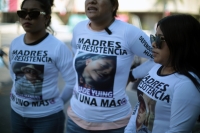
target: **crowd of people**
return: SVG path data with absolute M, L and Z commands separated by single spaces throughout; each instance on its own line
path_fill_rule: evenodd
M 187 133 L 192 132 L 195 124 L 200 117 L 200 64 L 195 61 L 200 58 L 200 25 L 199 21 L 189 14 L 180 14 L 168 16 L 161 19 L 157 23 L 155 35 L 149 36 L 140 29 L 133 25 L 123 21 L 116 19 L 119 6 L 118 0 L 85 0 L 85 13 L 88 19 L 80 22 L 74 27 L 72 36 L 71 45 L 72 50 L 67 47 L 64 42 L 57 39 L 52 33 L 54 29 L 50 28 L 52 8 L 54 0 L 23 0 L 21 4 L 21 10 L 17 10 L 19 21 L 25 32 L 13 40 L 10 46 L 9 57 L 9 67 L 11 78 L 13 82 L 10 96 L 11 106 L 11 119 L 12 133 L 65 133 L 106 133 L 178 133 L 182 132 Z M 131 97 L 137 97 L 138 101 L 133 108 L 126 93 L 127 82 L 134 83 L 137 79 L 141 79 L 138 84 L 136 94 Z M 141 57 L 146 59 L 146 61 L 133 69 L 132 64 L 135 56 Z M 66 84 L 60 93 L 58 83 L 58 76 L 60 72 Z M 63 109 L 68 100 L 70 104 L 66 110 Z

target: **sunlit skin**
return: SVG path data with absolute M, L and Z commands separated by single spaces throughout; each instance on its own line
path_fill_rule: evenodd
M 39 17 L 35 19 L 31 19 L 28 14 L 25 19 L 21 18 L 20 17 L 20 22 L 22 26 L 26 33 L 25 38 L 25 42 L 27 43 L 31 43 L 39 39 L 44 36 L 45 36 L 46 32 L 46 27 L 45 25 L 49 19 L 49 18 L 43 15 L 39 15 Z M 37 11 L 43 11 L 40 6 L 40 3 L 38 1 L 34 0 L 26 0 L 21 10 L 30 11 L 36 10 Z
M 146 118 L 146 111 L 145 104 L 142 102 L 141 102 L 139 107 L 138 114 L 136 120 L 137 131 L 138 130 L 142 127 L 142 126 Z
M 117 7 L 113 7 L 113 6 L 110 1 L 111 0 L 85 0 L 85 12 L 88 18 L 90 19 L 91 23 L 90 25 L 92 29 L 97 31 L 104 30 L 104 28 L 109 26 L 112 22 L 114 18 L 112 14 L 113 12 L 116 8 Z
M 114 61 L 110 59 L 100 59 L 94 60 L 88 59 L 86 62 L 86 66 L 84 70 L 82 75 L 84 78 L 86 83 L 94 87 L 96 85 L 94 84 L 104 83 L 111 79 L 113 71 L 115 67 Z
M 161 49 L 157 48 L 156 46 L 156 42 L 152 43 L 153 49 L 153 53 L 154 61 L 157 63 L 164 65 L 166 65 L 168 61 L 170 54 L 169 48 L 168 47 L 165 41 L 162 41 Z M 156 35 L 159 36 L 163 36 L 163 34 L 161 30 L 160 31 L 160 26 L 158 26 L 158 28 L 156 30 Z
M 161 72 L 161 74 L 170 74 L 174 72 L 174 70 L 171 66 L 169 59 L 170 55 L 170 51 L 166 42 L 167 41 L 162 41 L 161 49 L 160 49 L 156 47 L 156 43 L 154 43 L 156 42 L 152 43 L 153 50 L 152 50 L 153 52 L 154 62 L 158 63 L 164 66 Z M 156 36 L 162 36 L 164 37 L 162 32 L 160 28 L 160 26 L 158 26 L 156 30 Z

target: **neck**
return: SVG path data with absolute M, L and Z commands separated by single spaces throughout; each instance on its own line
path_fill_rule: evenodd
M 114 22 L 115 18 L 111 18 L 111 19 L 105 22 L 99 22 L 91 21 L 89 25 L 92 30 L 98 31 L 105 30 L 103 29 L 107 28 Z
M 31 33 L 27 32 L 25 35 L 24 39 L 25 43 L 31 43 L 36 41 L 40 39 L 46 35 L 46 31 L 42 32 L 37 33 L 39 32 L 35 33 Z
M 171 74 L 175 72 L 174 68 L 170 66 L 163 66 L 162 71 L 161 69 L 161 74 L 164 75 L 166 75 Z

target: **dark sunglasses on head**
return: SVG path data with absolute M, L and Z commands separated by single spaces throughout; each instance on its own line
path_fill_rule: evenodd
M 164 37 L 162 36 L 155 36 L 151 34 L 150 37 L 151 45 L 154 41 L 156 43 L 156 47 L 160 49 L 161 49 L 162 42 L 165 41 Z
M 17 14 L 19 17 L 24 19 L 28 14 L 31 19 L 35 19 L 39 17 L 40 14 L 45 15 L 46 13 L 45 12 L 37 11 L 29 11 L 29 12 L 21 10 L 19 10 L 18 9 Z

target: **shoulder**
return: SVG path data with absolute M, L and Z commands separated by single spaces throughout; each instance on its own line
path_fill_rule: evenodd
M 86 31 L 87 27 L 88 23 L 89 25 L 90 20 L 88 18 L 87 20 L 79 21 L 81 22 L 77 23 L 73 29 L 73 37 L 75 33 L 76 34 L 80 33 L 80 31 Z
M 25 35 L 26 34 L 22 34 L 12 40 L 12 43 L 16 42 L 23 41 L 23 39 Z
M 184 92 L 187 96 L 190 92 L 190 94 L 194 93 L 196 95 L 197 93 L 200 99 L 200 94 L 197 88 L 194 83 L 193 83 L 191 79 L 184 75 L 176 73 L 175 75 L 177 79 L 179 82 L 177 82 L 176 86 L 175 91 L 179 91 L 183 93 Z M 194 78 L 196 78 L 199 83 L 200 83 L 200 80 L 195 74 L 191 73 Z
M 159 70 L 162 65 L 157 63 L 155 63 L 155 64 L 150 71 L 152 72 L 153 71 L 154 72 Z
M 129 40 L 131 40 L 131 38 L 140 37 L 138 36 L 143 36 L 144 34 L 144 33 L 141 29 L 137 27 L 132 24 L 125 22 L 116 19 L 114 23 L 111 27 L 112 28 L 111 30 L 117 34 L 123 35 L 123 36 Z
M 12 47 L 17 47 L 24 43 L 24 38 L 25 34 L 21 34 L 21 35 L 17 37 L 12 40 L 10 45 L 10 49 L 12 49 Z
M 129 22 L 124 22 L 120 20 L 118 20 L 116 19 L 114 23 L 115 23 L 115 27 L 116 27 L 127 30 L 128 31 L 133 31 L 131 30 L 137 31 L 141 31 L 141 29 L 132 24 L 128 23 Z
M 187 77 L 183 75 L 177 74 L 179 76 L 176 78 L 179 78 L 179 83 L 178 81 L 174 88 L 174 97 L 181 99 L 184 99 L 184 101 L 192 101 L 192 103 L 198 105 L 200 108 L 200 93 L 198 89 L 192 81 Z M 198 80 L 199 82 L 199 79 Z
M 49 34 L 47 38 L 48 40 L 49 41 L 55 44 L 65 45 L 65 43 L 57 38 L 51 34 Z

